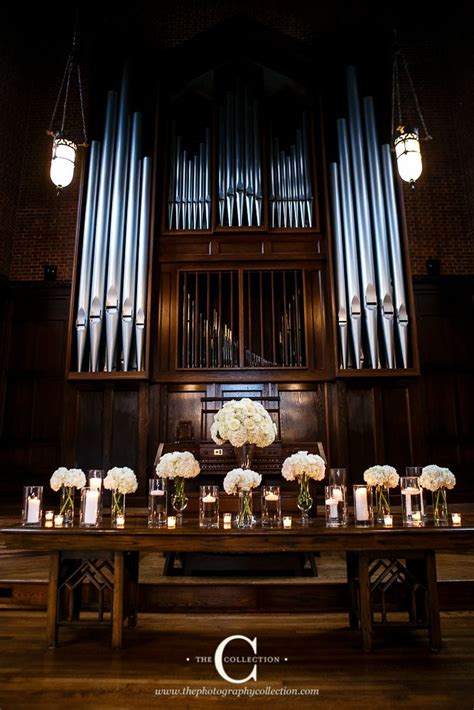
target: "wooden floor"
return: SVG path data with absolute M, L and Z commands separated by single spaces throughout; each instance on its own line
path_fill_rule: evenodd
M 303 708 L 388 709 L 471 710 L 474 698 L 474 613 L 451 613 L 441 615 L 445 645 L 441 652 L 430 655 L 425 633 L 419 631 L 381 638 L 374 653 L 365 655 L 360 651 L 358 635 L 348 629 L 345 615 L 255 617 L 226 615 L 212 618 L 183 615 L 141 615 L 138 628 L 127 631 L 127 647 L 120 651 L 110 651 L 108 631 L 61 630 L 61 646 L 55 650 L 44 649 L 44 613 L 3 612 L 0 616 L 0 707 L 4 710 L 20 708 L 90 708 L 94 709 L 175 708 Z M 280 657 L 280 664 L 259 664 L 257 683 L 250 681 L 245 686 L 250 689 L 319 689 L 318 697 L 282 697 L 266 695 L 250 698 L 228 698 L 159 697 L 155 691 L 170 689 L 220 690 L 228 692 L 241 687 L 221 680 L 212 664 L 195 663 L 194 656 L 212 656 L 219 642 L 232 633 L 258 637 L 258 655 Z M 226 667 L 242 677 L 250 672 L 248 665 Z

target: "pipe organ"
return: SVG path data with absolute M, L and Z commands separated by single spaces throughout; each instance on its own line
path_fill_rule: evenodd
M 142 115 L 130 111 L 130 77 L 127 65 L 123 73 L 119 97 L 115 91 L 108 91 L 106 107 L 103 141 L 92 141 L 88 170 L 75 326 L 76 334 L 76 371 L 104 372 L 144 370 L 144 338 L 146 322 L 147 283 L 151 188 L 151 158 L 142 156 Z
M 405 282 L 395 189 L 389 145 L 378 146 L 373 97 L 365 97 L 362 104 L 363 123 L 355 67 L 347 67 L 347 91 L 349 120 L 342 118 L 337 121 L 339 162 L 330 164 L 330 177 L 337 290 L 336 291 L 340 362 L 342 368 L 408 368 L 410 361 L 408 346 L 408 311 L 405 293 Z
M 159 179 L 152 180 L 152 157 L 143 157 L 144 134 L 142 114 L 130 110 L 131 76 L 125 66 L 119 92 L 108 91 L 102 141 L 92 141 L 84 196 L 80 257 L 74 303 L 74 345 L 70 362 L 75 375 L 150 377 L 159 380 L 202 382 L 207 378 L 260 377 L 287 382 L 290 369 L 295 382 L 331 379 L 342 373 L 416 370 L 416 354 L 410 352 L 413 326 L 403 255 L 403 239 L 389 145 L 379 145 L 372 97 L 359 98 L 355 68 L 347 68 L 347 116 L 337 119 L 334 152 L 338 158 L 325 169 L 323 147 L 325 139 L 311 92 L 273 71 L 240 63 L 213 70 L 168 93 L 160 110 L 154 158 Z M 331 266 L 334 270 L 336 345 L 332 333 Z M 146 332 L 150 330 L 155 359 L 149 364 Z M 153 240 L 158 246 L 154 268 L 148 265 Z

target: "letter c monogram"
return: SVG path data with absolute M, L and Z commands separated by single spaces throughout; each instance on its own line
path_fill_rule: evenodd
M 223 665 L 223 656 L 225 648 L 231 641 L 239 639 L 247 642 L 251 647 L 255 655 L 257 652 L 257 636 L 253 639 L 240 635 L 234 635 L 226 638 L 218 645 L 214 657 L 214 664 L 220 676 L 228 682 L 236 684 L 244 683 L 250 680 L 257 681 L 257 666 L 255 663 L 252 671 L 246 678 L 240 679 L 235 679 L 229 676 L 226 672 Z

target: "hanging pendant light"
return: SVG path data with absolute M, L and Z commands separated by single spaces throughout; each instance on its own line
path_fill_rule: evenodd
M 51 180 L 56 187 L 59 195 L 61 190 L 71 184 L 73 180 L 77 147 L 88 147 L 85 122 L 81 76 L 76 47 L 77 19 L 77 14 L 71 51 L 68 57 L 62 81 L 56 101 L 47 134 L 52 136 L 53 140 L 50 173 Z M 72 76 L 77 76 L 78 89 L 81 113 L 83 141 L 79 143 L 72 138 L 71 131 L 66 131 L 67 106 L 71 84 Z M 57 112 L 62 99 L 63 99 L 61 126 L 55 130 L 54 125 Z
M 400 89 L 399 62 L 402 65 L 410 88 L 417 114 L 425 134 L 423 140 L 427 141 L 432 139 L 427 129 L 420 107 L 406 60 L 400 48 L 395 47 L 393 65 L 392 98 L 392 125 L 393 147 L 396 156 L 398 173 L 403 181 L 410 183 L 411 187 L 415 188 L 415 181 L 421 176 L 423 167 L 419 133 L 419 129 L 414 127 L 406 128 L 402 116 Z M 395 113 L 396 109 L 398 114 L 398 126 L 395 131 Z

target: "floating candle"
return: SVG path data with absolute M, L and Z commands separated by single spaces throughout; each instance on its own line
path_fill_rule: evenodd
M 91 477 L 89 480 L 89 487 L 91 490 L 100 491 L 102 487 L 102 479 L 98 477 Z
M 209 494 L 202 498 L 202 502 L 205 504 L 211 504 L 216 502 L 216 497 L 213 496 Z
M 279 500 L 279 496 L 277 494 L 271 493 L 269 493 L 265 495 L 265 499 L 266 501 L 275 502 Z

